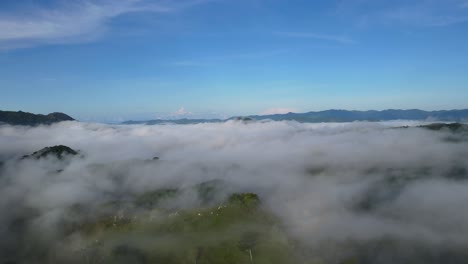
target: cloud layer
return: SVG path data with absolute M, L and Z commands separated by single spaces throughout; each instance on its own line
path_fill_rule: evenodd
M 0 173 L 0 211 L 9 213 L 0 216 L 0 225 L 9 227 L 13 218 L 24 213 L 24 208 L 35 208 L 38 214 L 31 216 L 34 227 L 40 230 L 53 230 L 66 209 L 78 203 L 92 208 L 118 197 L 164 187 L 183 187 L 215 179 L 226 181 L 236 191 L 251 191 L 259 194 L 265 206 L 281 219 L 290 234 L 316 250 L 323 241 L 341 241 L 355 240 L 364 242 L 387 237 L 439 246 L 443 244 L 455 246 L 468 244 L 468 213 L 463 209 L 468 201 L 467 163 L 468 143 L 464 135 L 430 131 L 419 128 L 389 129 L 406 124 L 396 122 L 384 123 L 304 124 L 293 122 L 279 122 L 249 123 L 231 121 L 218 124 L 141 126 L 113 126 L 97 124 L 70 122 L 32 128 L 0 126 L 0 158 L 4 163 Z M 52 159 L 18 161 L 17 158 L 46 146 L 64 144 L 80 151 L 85 157 L 71 159 L 65 163 Z M 13 230 L 2 229 L 0 235 L 7 238 Z M 4 240 L 0 247 L 6 249 L 13 240 Z M 187 207 L 196 206 L 192 200 L 181 201 Z M 145 162 L 155 156 L 159 157 L 158 162 Z

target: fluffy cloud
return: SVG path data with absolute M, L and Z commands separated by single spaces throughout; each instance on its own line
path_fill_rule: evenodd
M 173 113 L 176 116 L 180 116 L 189 115 L 193 113 L 189 111 L 186 111 L 184 107 L 180 107 L 178 110 Z
M 258 122 L 249 123 L 231 121 L 213 124 L 141 126 L 116 126 L 86 123 L 68 122 L 31 128 L 6 126 L 0 126 L 0 158 L 4 163 L 0 173 L 0 211 L 9 213 L 0 215 L 0 223 L 5 226 L 14 216 L 24 213 L 20 208 L 35 208 L 34 226 L 51 232 L 65 210 L 76 203 L 91 207 L 107 202 L 113 198 L 160 188 L 187 186 L 214 179 L 226 181 L 235 191 L 250 191 L 258 193 L 266 206 L 280 218 L 291 235 L 313 246 L 322 241 L 346 241 L 350 239 L 365 241 L 389 236 L 408 241 L 418 241 L 422 243 L 456 245 L 467 243 L 468 215 L 463 209 L 468 200 L 467 167 L 468 143 L 464 134 L 456 135 L 445 132 L 428 131 L 420 128 L 391 129 L 408 123 L 393 122 L 385 123 L 306 124 L 292 122 Z M 61 173 L 55 171 L 64 164 L 54 159 L 17 161 L 17 158 L 41 148 L 58 144 L 64 144 L 81 151 L 84 157 L 69 160 Z M 179 202 L 187 207 L 196 206 L 191 198 Z M 155 156 L 161 158 L 156 162 L 146 162 Z M 8 230 L 3 230 L 3 237 L 7 236 Z

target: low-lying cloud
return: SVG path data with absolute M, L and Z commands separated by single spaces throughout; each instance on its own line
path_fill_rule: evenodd
M 45 230 L 52 236 L 55 227 L 69 207 L 79 204 L 92 208 L 118 197 L 166 187 L 184 187 L 215 179 L 226 181 L 234 191 L 258 193 L 266 207 L 279 217 L 290 235 L 311 247 L 318 247 L 324 241 L 345 242 L 351 240 L 365 242 L 388 237 L 434 245 L 468 245 L 468 213 L 464 208 L 468 201 L 468 142 L 463 134 L 453 134 L 447 131 L 431 131 L 420 128 L 392 128 L 406 124 L 401 122 L 373 123 L 306 124 L 294 122 L 252 122 L 230 121 L 223 123 L 187 125 L 127 126 L 71 122 L 64 122 L 50 126 L 26 127 L 0 126 L 0 161 L 4 162 L 0 170 L 0 226 L 0 237 L 8 237 L 0 245 L 4 252 L 19 242 L 20 236 L 11 229 L 12 221 L 26 212 L 24 208 L 34 208 L 34 214 L 29 216 L 34 229 Z M 42 148 L 62 144 L 80 151 L 81 156 L 60 161 L 51 157 L 38 160 L 18 160 L 22 156 Z M 177 201 L 187 207 L 196 206 L 191 197 Z M 157 156 L 158 161 L 148 161 Z

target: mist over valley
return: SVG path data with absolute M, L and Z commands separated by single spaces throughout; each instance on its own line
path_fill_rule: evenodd
M 463 209 L 468 199 L 468 129 L 463 125 L 456 126 L 417 121 L 330 123 L 309 124 L 292 121 L 266 122 L 233 120 L 222 123 L 205 123 L 189 125 L 109 125 L 71 121 L 33 127 L 0 125 L 1 152 L 0 179 L 0 208 L 4 213 L 0 218 L 1 228 L 0 258 L 5 263 L 174 263 L 406 263 L 465 263 L 467 256 L 468 215 Z

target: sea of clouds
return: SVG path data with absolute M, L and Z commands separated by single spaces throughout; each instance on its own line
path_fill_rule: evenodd
M 223 123 L 184 125 L 113 125 L 73 122 L 64 122 L 48 126 L 29 127 L 0 125 L 0 198 L 0 237 L 4 238 L 0 244 L 2 250 L 21 243 L 21 235 L 14 228 L 16 219 L 33 209 L 35 213 L 27 216 L 26 226 L 54 238 L 54 229 L 68 207 L 79 204 L 93 208 L 101 204 L 130 194 L 171 187 L 181 188 L 211 180 L 221 180 L 226 183 L 230 191 L 258 193 L 265 207 L 279 217 L 291 236 L 311 246 L 326 241 L 345 241 L 349 240 L 368 241 L 385 237 L 392 237 L 408 241 L 420 241 L 426 244 L 455 246 L 468 244 L 468 180 L 468 142 L 466 134 L 447 131 L 432 131 L 417 127 L 421 122 L 396 122 L 373 123 L 369 122 L 306 124 L 294 122 L 252 122 L 231 121 Z M 43 148 L 61 144 L 80 151 L 80 156 L 58 160 L 54 158 L 21 160 L 22 156 Z M 178 201 L 179 206 L 192 207 L 198 206 L 196 197 L 188 196 Z M 406 124 L 411 128 L 398 128 Z

